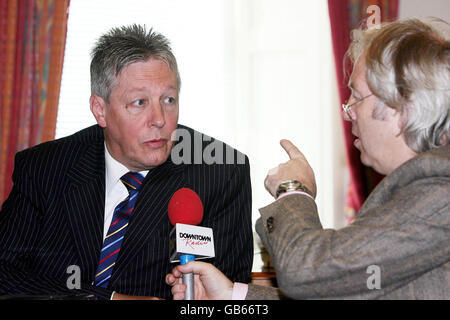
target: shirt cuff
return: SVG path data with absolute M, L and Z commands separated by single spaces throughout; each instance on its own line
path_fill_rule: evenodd
M 232 296 L 232 300 L 245 300 L 248 290 L 248 286 L 247 284 L 235 282 L 233 287 Z
M 296 194 L 300 194 L 305 195 L 309 197 L 314 200 L 314 198 L 309 194 L 305 192 L 297 190 L 288 190 L 280 195 L 276 200 L 278 200 L 289 195 Z

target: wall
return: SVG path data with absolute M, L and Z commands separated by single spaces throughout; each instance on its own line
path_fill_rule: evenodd
M 417 17 L 434 16 L 445 20 L 450 23 L 450 0 L 426 0 L 428 1 L 420 0 L 400 0 L 399 7 L 399 18 L 413 17 Z

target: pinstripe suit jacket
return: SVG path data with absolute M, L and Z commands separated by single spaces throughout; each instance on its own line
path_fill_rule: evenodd
M 322 229 L 314 200 L 302 195 L 289 195 L 260 210 L 261 218 L 257 221 L 256 228 L 272 259 L 276 271 L 279 288 L 285 296 L 296 299 L 450 299 L 450 145 L 418 155 L 405 163 L 383 179 L 366 200 L 357 217 L 351 225 L 338 230 Z M 273 288 L 266 288 L 250 285 L 247 299 L 280 299 L 280 290 Z M 267 229 L 268 217 L 273 217 L 272 227 Z
M 198 193 L 204 205 L 204 217 L 201 225 L 213 228 L 216 256 L 212 262 L 233 280 L 249 282 L 253 256 L 253 246 L 251 220 L 251 190 L 248 159 L 245 155 L 245 164 L 175 164 L 170 158 L 163 164 L 149 171 L 144 181 L 108 287 L 104 289 L 92 285 L 103 240 L 105 188 L 104 138 L 102 129 L 98 126 L 92 126 L 66 138 L 44 143 L 16 154 L 13 178 L 13 188 L 0 213 L 0 294 L 59 294 L 94 293 L 97 297 L 109 299 L 113 290 L 124 294 L 170 298 L 170 287 L 164 283 L 165 276 L 174 267 L 169 262 L 169 233 L 172 227 L 168 219 L 167 210 L 169 199 L 175 191 L 183 187 L 189 187 Z M 80 267 L 81 289 L 75 291 L 67 289 L 67 282 L 74 272 L 67 268 L 72 265 Z M 193 130 L 179 125 L 193 137 L 201 135 Z M 202 149 L 210 142 L 203 142 Z

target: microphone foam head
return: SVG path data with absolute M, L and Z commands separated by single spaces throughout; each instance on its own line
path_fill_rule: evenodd
M 203 217 L 203 207 L 202 202 L 200 198 L 194 190 L 187 188 L 181 188 L 174 193 L 169 201 L 168 210 L 169 219 L 172 225 L 179 223 L 193 225 L 198 225 L 202 221 Z

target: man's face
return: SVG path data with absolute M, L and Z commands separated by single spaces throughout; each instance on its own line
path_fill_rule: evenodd
M 131 171 L 137 171 L 148 170 L 165 162 L 170 154 L 173 143 L 171 139 L 171 134 L 177 127 L 179 110 L 178 105 L 178 92 L 176 76 L 164 61 L 154 59 L 150 59 L 144 62 L 133 63 L 122 69 L 113 85 L 108 103 L 96 95 L 91 96 L 91 109 L 99 125 L 104 128 L 106 145 L 112 157 L 123 164 Z
M 389 107 L 385 107 L 382 116 L 374 118 L 373 114 L 377 101 L 376 95 L 372 95 L 362 100 L 360 100 L 372 93 L 368 86 L 366 79 L 366 75 L 365 56 L 363 54 L 358 60 L 351 77 L 349 85 L 352 91 L 352 95 L 349 104 L 353 103 L 359 100 L 361 101 L 352 106 L 351 117 L 349 118 L 344 112 L 344 119 L 352 122 L 352 132 L 356 137 L 354 145 L 361 153 L 360 157 L 362 163 L 373 168 L 378 172 L 382 174 L 388 174 L 415 154 L 406 144 L 400 129 L 400 113 Z

